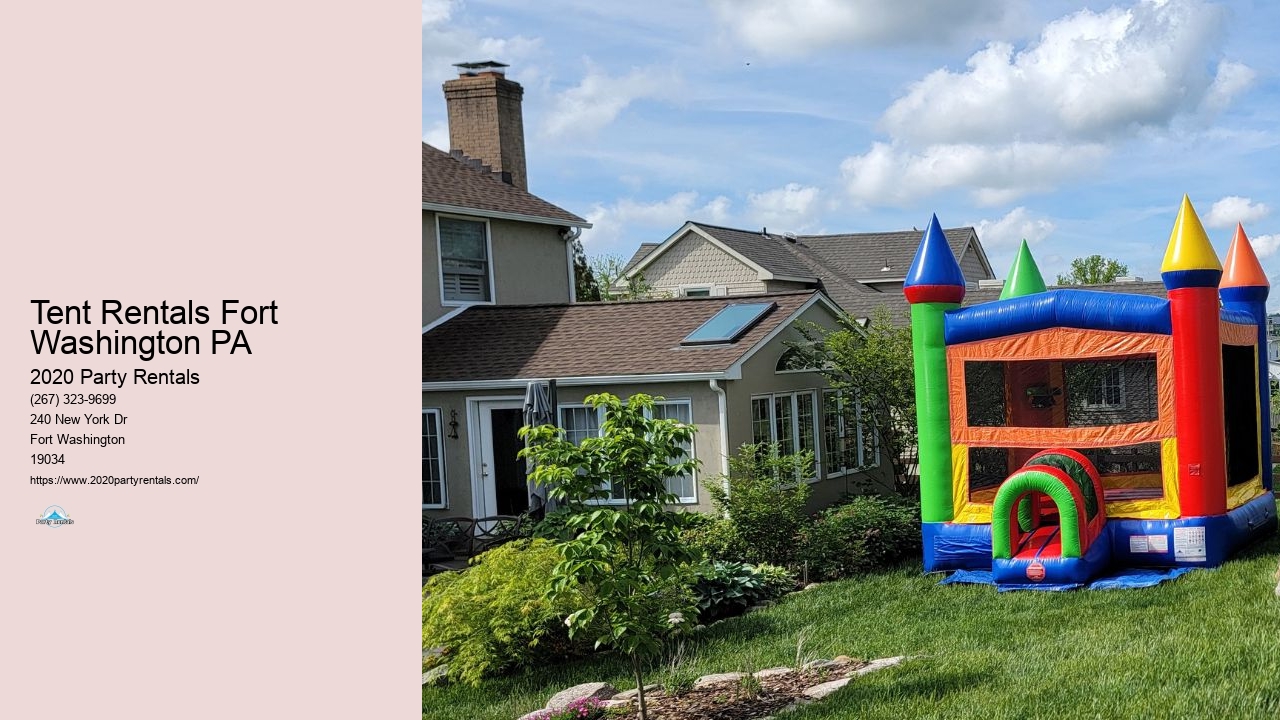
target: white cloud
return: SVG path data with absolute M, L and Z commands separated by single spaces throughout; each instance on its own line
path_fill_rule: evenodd
M 1272 256 L 1280 249 L 1280 234 L 1266 234 L 1250 237 L 1249 239 L 1255 253 L 1260 259 Z M 1273 286 L 1275 282 L 1273 279 Z
M 934 43 L 958 36 L 998 20 L 1004 15 L 1008 3 L 1003 0 L 972 0 L 962 3 L 951 0 L 899 0 L 889 3 L 878 0 L 790 0 L 784 3 L 773 0 L 713 0 L 712 5 L 718 20 L 749 47 L 762 54 L 776 56 L 796 56 L 834 45 L 882 45 L 896 43 Z
M 446 121 L 435 121 L 423 134 L 422 140 L 426 143 L 446 152 L 450 150 L 450 142 L 449 138 L 448 125 Z
M 528 62 L 539 54 L 542 39 L 520 35 L 507 38 L 484 37 L 469 28 L 453 23 L 455 11 L 460 4 L 457 0 L 422 0 L 422 68 L 424 89 L 439 92 L 440 83 L 457 76 L 457 69 L 452 67 L 453 63 L 492 59 L 509 64 L 520 71 L 522 79 L 526 79 L 537 70 Z
M 1271 211 L 1270 207 L 1263 203 L 1254 203 L 1250 198 L 1237 196 L 1226 196 L 1214 203 L 1204 218 L 1204 224 L 1209 227 L 1220 228 L 1232 228 L 1238 223 L 1248 224 L 1261 219 L 1269 215 Z
M 952 144 L 932 145 L 915 152 L 904 145 L 877 143 L 865 154 L 846 158 L 840 167 L 848 191 L 855 201 L 865 205 L 891 204 L 904 205 L 939 190 L 954 188 L 970 188 L 977 204 L 987 206 L 1003 204 L 1027 193 L 1048 191 L 1065 178 L 1077 175 L 1095 166 L 1106 154 L 1105 146 L 1093 144 L 1072 147 L 1060 144 L 1015 142 L 1006 145 Z
M 451 0 L 422 0 L 421 9 L 422 26 L 431 25 L 435 25 L 448 20 L 451 14 L 453 4 Z
M 988 250 L 1014 248 L 1024 239 L 1032 245 L 1044 239 L 1054 231 L 1055 224 L 1047 218 L 1033 216 L 1025 207 L 1019 206 L 997 220 L 981 220 L 973 225 L 984 248 Z
M 681 191 L 661 200 L 645 203 L 627 197 L 610 204 L 596 203 L 585 217 L 594 226 L 583 232 L 582 242 L 593 254 L 613 250 L 629 250 L 634 248 L 611 248 L 623 238 L 625 234 L 638 232 L 644 236 L 637 241 L 657 242 L 665 239 L 688 219 L 717 224 L 724 224 L 729 218 L 730 199 L 719 195 L 699 205 L 700 195 L 695 191 Z
M 673 71 L 654 67 L 636 68 L 624 76 L 611 76 L 588 60 L 588 71 L 578 85 L 557 95 L 554 100 L 544 125 L 544 133 L 550 137 L 594 133 L 613 122 L 626 107 L 636 100 L 666 96 L 679 79 Z
M 805 231 L 811 228 L 816 220 L 814 213 L 819 204 L 820 191 L 817 187 L 801 185 L 797 183 L 789 183 L 784 186 L 759 193 L 750 193 L 747 198 L 748 206 L 748 215 L 753 221 L 766 227 L 773 226 L 780 232 L 788 231 L 797 232 Z
M 1228 61 L 1224 61 L 1219 64 L 1215 77 L 1201 103 L 1203 110 L 1215 114 L 1223 109 L 1238 95 L 1252 85 L 1257 74 L 1254 70 L 1240 63 Z
M 1194 0 L 1172 0 L 1161 4 L 1143 2 L 1127 9 L 1113 8 L 1097 13 L 1085 9 L 1047 24 L 1038 40 L 1018 53 L 1008 43 L 994 42 L 968 59 L 966 72 L 938 69 L 915 84 L 883 114 L 882 124 L 894 137 L 918 143 L 984 142 L 1013 137 L 1024 139 L 1100 139 L 1141 126 L 1165 126 L 1178 114 L 1195 108 L 1208 93 L 1211 83 L 1206 67 L 1221 46 L 1222 9 Z M 1252 72 L 1234 62 L 1223 73 L 1222 93 L 1239 91 L 1241 76 Z
M 1000 204 L 1030 192 L 1044 192 L 1095 167 L 1121 141 L 1145 133 L 1165 131 L 1204 112 L 1217 112 L 1252 82 L 1254 71 L 1239 63 L 1220 61 L 1214 78 L 1209 72 L 1221 50 L 1223 9 L 1197 0 L 1144 0 L 1128 8 L 1112 8 L 1099 12 L 1083 10 L 1048 23 L 1036 40 L 1020 51 L 1006 42 L 992 42 L 969 58 L 965 71 L 936 70 L 915 83 L 883 113 L 879 123 L 892 142 L 876 144 L 864 154 L 848 158 L 842 167 L 852 197 L 864 204 L 900 203 L 947 188 L 968 188 L 980 204 Z

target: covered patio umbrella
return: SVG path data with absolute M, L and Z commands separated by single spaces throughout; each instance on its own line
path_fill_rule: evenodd
M 556 394 L 556 380 L 531 380 L 527 386 L 524 405 L 524 424 L 533 427 L 550 424 L 556 424 L 555 409 L 557 405 Z M 540 519 L 548 508 L 548 500 L 545 496 L 545 491 L 530 488 L 530 515 Z M 532 473 L 531 465 L 527 470 Z

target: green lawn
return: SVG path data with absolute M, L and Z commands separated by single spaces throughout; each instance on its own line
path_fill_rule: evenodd
M 904 665 L 859 679 L 826 700 L 787 717 L 797 720 L 824 718 L 1078 718 L 1276 718 L 1280 713 L 1280 599 L 1273 594 L 1280 541 L 1274 538 L 1249 549 L 1217 570 L 1194 572 L 1159 587 L 1138 590 L 1055 593 L 1024 592 L 997 594 L 991 587 L 937 586 L 937 577 L 922 577 L 919 563 L 890 572 L 824 586 L 788 597 L 771 609 L 716 624 L 690 639 L 686 652 L 697 654 L 695 669 L 705 673 L 793 665 L 798 635 L 807 628 L 807 655 L 830 657 L 841 653 L 868 659 L 896 655 L 922 655 Z M 605 656 L 487 682 L 479 688 L 453 686 L 423 689 L 423 718 L 513 719 L 540 706 L 555 691 L 580 682 L 607 680 L 621 689 L 631 687 L 626 667 L 618 658 Z

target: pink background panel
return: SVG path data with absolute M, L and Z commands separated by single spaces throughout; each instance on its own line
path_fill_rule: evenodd
M 419 718 L 419 496 L 420 352 L 419 7 L 412 3 L 229 2 L 196 4 L 138 0 L 109 3 L 75 1 L 8 5 L 0 19 L 0 61 L 5 69 L 0 174 L 0 349 L 0 677 L 0 717 L 257 718 Z M 200 385 L 125 388 L 111 411 L 129 415 L 127 426 L 87 430 L 126 436 L 126 446 L 65 448 L 68 465 L 38 470 L 44 474 L 201 475 L 198 487 L 31 486 L 30 368 L 196 370 Z M 94 325 L 65 328 L 80 334 L 99 329 L 98 304 L 106 297 L 137 305 L 195 300 L 215 313 L 211 325 L 121 328 L 131 333 L 176 332 L 200 336 L 203 354 L 142 361 L 130 356 L 36 356 L 31 346 L 35 299 L 94 306 Z M 254 354 L 212 355 L 209 338 L 221 299 L 277 304 L 279 325 L 245 328 Z M 76 524 L 54 530 L 33 521 L 50 504 L 62 505 Z

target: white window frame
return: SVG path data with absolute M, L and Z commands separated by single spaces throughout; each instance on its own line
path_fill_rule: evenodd
M 767 442 L 780 443 L 777 436 L 777 428 L 776 405 L 779 398 L 788 398 L 790 402 L 791 416 L 790 428 L 793 453 L 802 452 L 799 412 L 799 398 L 803 396 L 809 399 L 813 413 L 813 445 L 814 461 L 813 476 L 808 482 L 815 483 L 823 479 L 823 423 L 822 407 L 820 403 L 821 393 L 816 389 L 805 389 L 786 392 L 752 395 L 750 399 L 751 403 L 751 421 L 752 443 L 762 442 L 755 435 L 755 412 L 754 405 L 757 400 L 768 400 L 770 436 Z
M 821 406 L 823 413 L 822 421 L 823 439 L 825 444 L 827 419 L 826 408 L 826 399 L 829 394 L 836 396 L 836 416 L 838 436 L 844 439 L 850 438 L 849 429 L 846 424 L 847 415 L 845 411 L 847 405 L 852 404 L 854 423 L 853 434 L 856 444 L 856 451 L 852 448 L 846 448 L 841 455 L 853 457 L 856 461 L 853 465 L 845 465 L 838 468 L 829 466 L 829 477 L 841 477 L 850 473 L 863 472 L 880 464 L 880 442 L 879 433 L 873 427 L 871 448 L 866 447 L 865 436 L 867 427 L 864 421 L 864 412 L 869 412 L 863 407 L 860 397 L 845 390 L 831 389 L 823 389 L 822 394 Z
M 1082 403 L 1082 407 L 1093 410 L 1117 410 L 1125 408 L 1125 368 L 1122 363 L 1116 362 L 1108 370 L 1108 376 L 1112 371 L 1116 372 L 1117 382 L 1113 384 L 1118 388 L 1118 403 L 1106 403 L 1108 382 L 1109 378 L 1105 375 L 1099 378 L 1096 385 L 1086 393 Z M 1090 397 L 1095 389 L 1101 390 L 1102 403 L 1093 403 Z
M 495 259 L 493 255 L 491 226 L 488 219 L 471 216 L 436 213 L 435 218 L 435 228 L 437 257 L 436 261 L 440 291 L 440 297 L 441 305 L 445 307 L 464 307 L 474 305 L 491 305 L 496 303 L 495 268 Z M 456 300 L 450 300 L 445 297 L 445 283 L 444 279 L 442 239 L 439 221 L 443 218 L 484 224 L 486 260 L 486 272 L 489 290 L 489 299 L 472 301 Z
M 681 297 L 718 297 L 727 295 L 725 286 L 713 284 L 701 283 L 703 284 L 682 284 L 677 287 L 677 294 Z M 697 291 L 706 291 L 707 295 L 689 295 L 690 290 Z
M 441 487 L 440 494 L 441 502 L 437 504 L 422 503 L 422 509 L 444 509 L 448 507 L 448 485 L 445 473 L 445 437 L 442 412 L 440 408 L 422 408 L 423 415 L 435 415 L 437 434 L 436 441 L 437 445 L 436 449 L 437 453 L 436 464 Z M 421 484 L 425 485 L 426 479 L 424 471 Z M 421 461 L 425 464 L 428 459 L 424 457 Z M 425 492 L 421 495 L 425 500 Z
M 654 402 L 655 406 L 662 405 L 682 405 L 688 407 L 689 425 L 694 425 L 692 410 L 693 406 L 690 398 L 678 398 L 674 399 L 666 399 Z M 693 490 L 693 496 L 679 496 L 679 504 L 697 504 L 697 472 L 696 468 L 690 472 L 690 483 Z M 696 459 L 696 444 L 691 437 L 687 459 Z M 646 417 L 652 418 L 652 412 L 646 411 Z M 675 478 L 667 478 L 668 483 Z M 668 490 L 670 493 L 670 485 L 668 484 Z
M 557 421 L 560 428 L 565 429 L 564 410 L 569 409 L 581 409 L 592 410 L 593 408 L 583 403 L 560 403 L 557 407 Z M 626 503 L 625 498 L 613 496 L 611 484 L 606 480 L 604 489 L 610 494 L 608 498 L 590 501 L 594 504 L 613 505 L 622 505 Z M 689 409 L 690 425 L 693 425 L 692 401 L 688 398 L 677 398 L 658 401 L 654 405 L 686 405 Z M 697 504 L 697 473 L 696 468 L 691 474 L 691 479 L 694 495 L 687 497 L 681 495 L 678 504 Z M 602 435 L 605 416 L 604 407 L 594 408 L 597 415 L 597 437 Z M 696 459 L 696 444 L 691 440 L 688 455 L 688 459 Z M 652 419 L 652 413 L 646 410 L 645 417 Z

